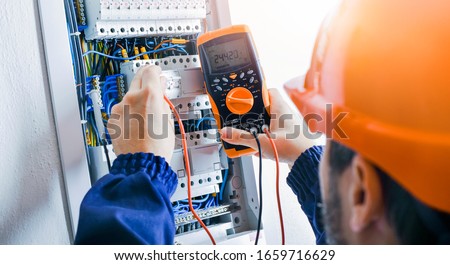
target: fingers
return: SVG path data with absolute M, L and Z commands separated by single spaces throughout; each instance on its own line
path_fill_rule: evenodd
M 277 89 L 270 89 L 269 92 L 270 99 L 271 105 L 271 115 L 275 114 L 279 117 L 280 115 L 287 114 L 292 114 L 292 112 L 280 93 Z
M 165 92 L 168 86 L 167 85 L 167 78 L 165 76 L 161 75 L 160 78 L 161 88 L 164 95 L 165 93 Z
M 222 139 L 228 143 L 235 145 L 240 145 L 250 147 L 255 150 L 258 150 L 257 145 L 254 136 L 250 133 L 246 131 L 233 128 L 229 127 L 224 127 L 220 132 Z
M 128 92 L 137 91 L 141 89 L 142 77 L 143 73 L 146 68 L 147 67 L 144 67 L 140 68 L 134 77 L 131 83 L 130 82 L 130 87 L 128 88 Z
M 228 143 L 235 145 L 247 146 L 258 152 L 258 146 L 256 141 L 253 135 L 246 131 L 233 128 L 229 127 L 225 127 L 219 132 L 222 136 L 222 140 Z M 257 135 L 261 145 L 261 151 L 264 158 L 273 159 L 273 152 L 272 147 L 267 136 L 263 134 Z M 258 154 L 260 153 L 255 153 Z
M 161 84 L 161 68 L 156 66 L 148 66 L 150 67 L 145 67 L 142 74 L 142 82 L 141 87 L 143 90 L 147 90 L 151 93 L 150 94 L 162 100 L 163 96 L 163 92 Z
M 277 131 L 281 129 L 291 128 L 295 122 L 297 116 L 291 109 L 287 103 L 283 98 L 281 93 L 276 89 L 271 89 L 269 92 L 271 103 L 271 124 L 270 128 L 273 132 Z
M 143 89 L 158 90 L 159 93 L 161 91 L 160 86 L 162 79 L 160 78 L 161 74 L 161 68 L 157 66 L 145 66 L 139 69 L 139 70 L 134 77 L 131 83 L 129 88 L 129 92 L 137 91 Z

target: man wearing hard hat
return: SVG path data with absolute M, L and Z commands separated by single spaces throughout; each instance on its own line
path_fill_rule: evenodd
M 317 40 L 311 67 L 303 83 L 297 79 L 285 86 L 289 95 L 304 117 L 321 117 L 321 119 L 306 120 L 311 131 L 326 133 L 328 140 L 326 147 L 318 146 L 315 141 L 302 136 L 292 139 L 289 132 L 295 127 L 304 124 L 299 115 L 279 126 L 272 120 L 272 129 L 281 160 L 290 164 L 293 169 L 286 180 L 296 195 L 314 230 L 318 243 L 361 244 L 450 244 L 450 130 L 450 21 L 448 17 L 449 1 L 379 0 L 375 1 L 349 0 L 343 2 L 337 10 L 325 21 Z M 107 243 L 144 243 L 173 244 L 174 230 L 168 223 L 172 221 L 169 199 L 176 176 L 164 160 L 170 160 L 171 152 L 167 146 L 174 146 L 159 140 L 117 140 L 113 142 L 116 150 L 121 154 L 115 162 L 111 173 L 94 186 L 83 202 L 77 237 L 77 243 L 89 243 L 108 233 L 96 234 L 108 229 L 122 232 L 120 238 L 103 238 Z M 146 68 L 137 78 L 143 79 L 135 83 L 136 91 L 127 95 L 123 103 L 140 101 L 147 108 L 131 108 L 138 114 L 152 113 L 159 115 L 170 112 L 163 104 L 157 68 Z M 127 204 L 108 193 L 112 183 L 122 182 L 122 189 L 126 190 L 130 178 L 148 178 L 145 183 L 154 190 L 154 194 L 128 193 L 138 204 Z M 141 206 L 143 202 L 147 208 L 160 209 L 140 219 L 126 218 L 117 223 L 117 213 L 106 211 L 120 203 L 126 216 Z M 256 143 L 246 136 L 247 132 L 225 128 L 221 133 L 224 141 L 256 148 Z M 293 113 L 282 100 L 277 91 L 271 91 L 271 110 L 273 117 Z M 272 153 L 268 139 L 260 135 L 264 156 L 271 159 Z M 104 214 L 100 223 L 88 219 L 101 208 Z M 135 176 L 143 165 L 152 169 L 144 171 L 147 176 Z M 121 115 L 120 106 L 115 108 L 116 114 Z M 153 87 L 152 94 L 144 90 Z M 109 194 L 107 199 L 101 197 L 104 193 Z M 159 104 L 145 104 L 149 100 Z

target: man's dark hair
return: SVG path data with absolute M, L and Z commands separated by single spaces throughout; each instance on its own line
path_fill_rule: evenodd
M 401 244 L 450 244 L 450 214 L 433 209 L 420 202 L 381 169 L 375 165 L 374 166 L 379 176 L 383 192 L 383 198 L 387 213 L 388 222 L 394 227 L 397 237 Z M 356 153 L 352 150 L 334 141 L 332 141 L 329 147 L 329 154 L 330 176 L 334 178 L 341 175 L 350 165 Z

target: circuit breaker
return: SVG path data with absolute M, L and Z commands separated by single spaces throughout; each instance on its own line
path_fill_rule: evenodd
M 81 196 L 89 189 L 83 183 L 93 184 L 108 172 L 108 162 L 112 164 L 116 157 L 107 130 L 107 123 L 113 106 L 121 102 L 138 70 L 145 65 L 159 65 L 166 80 L 165 93 L 179 113 L 185 128 L 191 174 L 191 182 L 187 181 L 179 124 L 175 123 L 175 149 L 170 166 L 178 176 L 179 184 L 171 200 L 175 216 L 176 244 L 206 244 L 210 241 L 187 206 L 187 188 L 189 184 L 196 212 L 211 232 L 219 244 L 254 244 L 257 225 L 258 199 L 252 161 L 249 157 L 231 159 L 225 154 L 211 110 L 211 105 L 205 90 L 199 57 L 197 53 L 196 42 L 198 36 L 208 30 L 227 25 L 220 13 L 227 9 L 226 1 L 190 0 L 64 0 L 64 5 L 52 0 L 40 0 L 41 17 L 47 54 L 59 41 L 60 47 L 67 47 L 71 64 L 62 66 L 60 61 L 47 57 L 47 63 L 50 73 L 55 69 L 72 69 L 61 83 L 61 77 L 50 74 L 50 82 L 53 93 L 54 109 L 57 118 L 76 102 L 78 113 L 70 112 L 71 121 L 79 127 L 79 134 L 68 135 L 62 124 L 57 124 L 62 159 L 76 155 L 78 172 L 90 172 L 85 176 L 81 174 L 75 175 L 70 163 L 63 163 L 72 218 L 77 219 Z M 59 83 L 74 84 L 66 94 L 57 87 Z M 62 25 L 52 30 L 48 28 L 57 21 Z M 67 29 L 65 38 L 61 38 L 62 28 Z M 72 220 L 74 233 L 77 220 Z M 66 150 L 80 150 L 74 154 Z M 54 12 L 47 10 L 50 5 Z

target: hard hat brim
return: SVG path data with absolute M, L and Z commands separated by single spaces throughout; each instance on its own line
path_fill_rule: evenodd
M 419 131 L 400 127 L 393 124 L 388 124 L 374 119 L 356 111 L 328 101 L 316 89 L 304 87 L 303 77 L 298 77 L 285 84 L 285 90 L 304 117 L 311 131 L 325 133 L 327 138 L 338 142 L 354 150 L 386 172 L 403 187 L 419 200 L 433 208 L 450 213 L 450 193 L 448 189 L 450 185 L 450 170 L 448 158 L 450 157 L 450 136 L 446 134 L 433 133 L 425 131 Z M 332 122 L 340 117 L 344 116 L 337 125 Z

